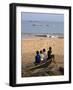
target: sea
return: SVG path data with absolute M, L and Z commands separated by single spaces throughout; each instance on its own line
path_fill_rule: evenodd
M 63 38 L 64 36 L 64 22 L 56 22 L 42 21 L 21 21 L 21 38 L 24 39 L 28 38 L 29 37 L 40 37 L 53 38 Z

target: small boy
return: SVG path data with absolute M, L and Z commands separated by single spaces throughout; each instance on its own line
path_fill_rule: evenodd
M 50 46 L 49 49 L 47 53 L 48 55 L 48 59 L 52 59 L 52 57 L 54 62 L 54 54 L 52 54 L 52 48 Z
M 46 49 L 43 49 L 44 60 L 46 61 L 47 59 L 47 54 Z
M 35 63 L 39 64 L 41 60 L 41 58 L 39 52 L 40 51 L 36 51 L 35 62 Z
M 41 61 L 43 61 L 44 60 L 44 56 L 42 50 L 40 52 Z

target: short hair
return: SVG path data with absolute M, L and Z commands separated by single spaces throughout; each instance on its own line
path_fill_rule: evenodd
M 53 49 L 51 48 L 53 47 L 49 47 L 49 50 Z
M 45 50 L 47 49 L 43 49 L 43 52 L 47 51 Z
M 36 51 L 36 54 L 39 54 L 39 51 Z
M 40 51 L 41 55 L 43 53 L 41 49 Z

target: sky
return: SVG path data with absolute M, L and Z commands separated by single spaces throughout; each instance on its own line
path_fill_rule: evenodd
M 22 12 L 22 17 L 21 15 L 22 19 L 22 20 L 27 21 L 58 21 L 56 22 L 60 21 L 58 22 L 63 22 L 64 18 L 63 14 L 51 14 L 45 13 L 47 14 L 43 13 L 44 14 L 40 13 L 37 13 L 25 12 L 26 13 Z
M 22 12 L 21 15 L 21 31 L 24 33 L 63 33 L 64 31 L 64 15 L 63 14 L 59 14 L 45 13 L 36 13 L 26 12 Z

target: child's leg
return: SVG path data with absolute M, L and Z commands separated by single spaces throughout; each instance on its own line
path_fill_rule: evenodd
M 53 53 L 51 56 L 54 63 L 56 63 L 55 60 L 55 55 Z

